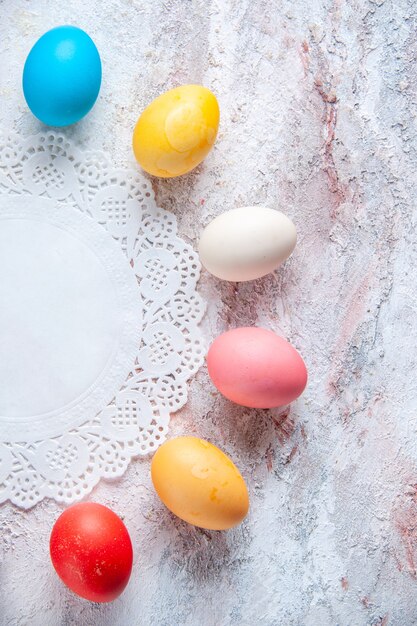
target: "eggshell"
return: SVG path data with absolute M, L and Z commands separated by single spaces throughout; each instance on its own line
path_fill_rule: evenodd
M 187 173 L 197 166 L 207 155 L 215 142 L 219 123 L 219 108 L 217 100 L 213 93 L 207 88 L 197 85 L 184 85 L 171 90 L 158 97 L 147 106 L 139 118 L 133 133 L 133 148 L 136 159 L 144 170 L 153 175 L 166 178 L 178 176 Z
M 67 587 L 81 597 L 94 602 L 112 602 L 123 592 L 131 575 L 133 556 L 132 544 L 128 531 L 121 519 L 109 508 L 100 504 L 91 502 L 83 502 L 71 506 L 62 513 L 53 526 L 50 538 L 50 554 L 52 563 L 58 575 Z
M 98 96 L 101 84 L 102 72 L 101 60 L 95 44 L 86 32 L 74 26 L 60 26 L 48 31 L 35 43 L 26 60 L 23 73 L 23 90 L 26 101 L 33 114 L 45 124 L 60 127 L 75 123 L 90 111 Z
M 213 275 L 224 280 L 233 281 L 247 281 L 259 278 L 273 271 L 290 256 L 296 244 L 296 228 L 289 218 L 279 211 L 259 206 L 250 206 L 230 210 L 222 214 L 209 223 L 202 233 L 199 245 L 199 252 L 201 263 Z
M 208 372 L 214 385 L 225 397 L 240 405 L 257 408 L 270 408 L 285 405 L 296 399 L 303 391 L 307 382 L 307 371 L 303 359 L 290 343 L 270 330 L 256 327 L 244 327 L 229 331 L 217 337 L 210 347 L 207 357 Z
M 161 500 L 175 515 L 189 523 L 202 528 L 213 530 L 221 530 L 228 529 L 240 523 L 247 514 L 249 506 L 248 492 L 244 480 L 233 462 L 218 448 L 205 440 L 190 436 L 184 436 L 169 440 L 161 446 L 154 455 L 151 466 L 151 475 L 154 486 Z

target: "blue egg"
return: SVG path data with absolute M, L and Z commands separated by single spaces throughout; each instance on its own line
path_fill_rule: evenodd
M 102 72 L 100 56 L 94 43 L 87 33 L 77 27 L 69 26 L 60 26 L 47 32 L 35 43 L 26 60 L 23 73 L 23 90 L 26 101 L 33 114 L 46 125 L 55 126 L 66 126 L 77 122 L 91 110 L 98 96 L 101 83 Z

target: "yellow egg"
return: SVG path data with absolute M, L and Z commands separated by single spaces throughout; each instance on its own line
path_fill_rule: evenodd
M 249 506 L 248 492 L 245 482 L 235 465 L 220 449 L 206 441 L 195 437 L 185 436 L 172 439 L 163 444 L 154 455 L 151 466 L 151 475 L 154 486 L 162 502 L 178 517 L 196 526 L 212 530 L 221 530 L 228 529 L 240 523 L 247 514 Z
M 197 85 L 185 85 L 171 90 L 158 97 L 147 106 L 139 118 L 133 133 L 133 148 L 136 159 L 145 171 L 156 176 L 168 178 L 182 175 L 192 170 L 206 157 L 215 141 L 219 123 L 219 108 L 217 100 L 213 93 L 207 88 Z

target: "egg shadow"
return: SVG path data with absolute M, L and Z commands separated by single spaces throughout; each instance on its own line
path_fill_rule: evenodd
M 240 458 L 241 467 L 258 465 L 260 458 L 264 459 L 267 451 L 277 456 L 281 454 L 286 455 L 288 448 L 291 444 L 296 432 L 299 421 L 299 415 L 295 404 L 272 409 L 253 409 L 236 405 L 222 398 L 217 401 L 215 410 L 212 415 L 213 426 L 220 431 L 223 441 L 229 449 L 232 441 L 237 458 Z
M 236 550 L 236 546 L 240 546 L 246 542 L 247 532 L 245 522 L 238 526 L 229 530 L 218 531 L 199 528 L 181 520 L 168 511 L 164 511 L 161 516 L 161 523 L 169 535 L 170 539 L 170 562 L 169 566 L 174 571 L 178 569 L 185 570 L 187 576 L 192 577 L 194 581 L 200 585 L 208 584 L 217 581 L 233 564 L 233 556 Z
M 198 375 L 194 385 L 198 387 L 189 399 L 189 422 L 192 429 L 197 424 L 197 431 L 193 429 L 192 434 L 206 439 L 223 450 L 234 461 L 245 477 L 262 462 L 271 471 L 271 458 L 276 458 L 278 462 L 286 462 L 291 451 L 300 441 L 300 433 L 303 434 L 302 415 L 303 403 L 296 400 L 288 405 L 268 409 L 250 408 L 236 404 L 224 397 L 213 385 L 205 368 Z M 204 418 L 194 422 L 193 414 L 201 411 L 204 406 Z M 183 430 L 186 425 L 183 421 L 181 426 Z
M 63 136 L 68 140 L 74 142 L 76 146 L 80 146 L 84 145 L 87 150 L 100 151 L 101 146 L 88 145 L 91 136 L 92 130 L 92 114 L 91 112 L 82 118 L 77 122 L 66 126 L 50 126 L 45 124 L 37 118 L 29 110 L 23 114 L 21 126 L 27 136 L 36 135 L 41 133 L 47 136 L 50 134 Z M 43 145 L 45 152 L 51 157 L 55 158 L 57 154 L 51 151 L 47 140 Z
M 227 187 L 216 159 L 216 147 L 214 147 L 212 155 L 208 155 L 199 165 L 189 172 L 183 175 L 170 178 L 157 177 L 146 173 L 137 165 L 142 174 L 146 176 L 152 186 L 157 205 L 174 214 L 177 218 L 179 235 L 193 245 L 195 249 L 204 226 L 210 221 L 210 214 L 219 212 L 210 202 L 210 188 Z M 225 202 L 232 208 L 234 199 L 231 193 L 230 197 L 226 196 Z
M 291 299 L 288 293 L 293 287 L 293 274 L 290 266 L 283 271 L 271 273 L 257 280 L 244 282 L 232 282 L 219 280 L 203 269 L 200 284 L 204 291 L 217 302 L 221 302 L 218 318 L 223 331 L 238 327 L 245 327 L 257 326 L 269 328 L 285 336 L 290 336 L 292 332 L 291 321 L 293 314 L 287 303 Z

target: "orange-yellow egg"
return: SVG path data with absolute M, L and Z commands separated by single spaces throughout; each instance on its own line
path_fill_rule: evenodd
M 219 108 L 217 100 L 213 93 L 208 89 L 199 85 L 184 85 L 171 90 L 158 97 L 147 106 L 139 118 L 133 133 L 133 149 L 136 159 L 144 170 L 153 175 L 166 178 L 179 176 L 192 170 L 207 156 L 215 141 L 217 134 L 219 122 Z
M 189 436 L 173 438 L 164 443 L 154 455 L 151 466 L 151 475 L 155 489 L 163 503 L 178 517 L 196 526 L 212 530 L 225 530 L 239 524 L 248 513 L 249 503 L 247 487 L 240 473 L 232 461 L 219 448 L 204 440 Z

